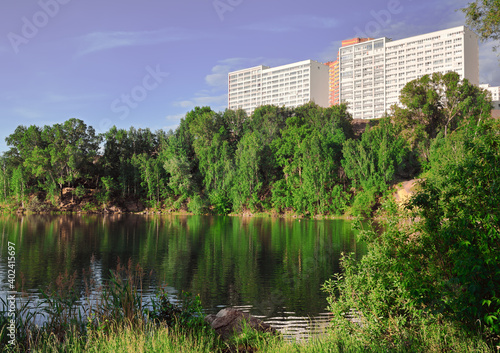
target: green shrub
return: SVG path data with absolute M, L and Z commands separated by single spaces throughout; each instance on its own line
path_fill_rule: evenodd
M 164 288 L 162 288 L 156 293 L 156 297 L 152 304 L 152 310 L 148 312 L 149 318 L 155 321 L 163 323 L 170 327 L 177 327 L 183 329 L 207 332 L 211 329 L 210 325 L 204 319 L 205 316 L 199 295 L 195 296 L 188 292 L 181 292 L 177 301 L 178 302 L 173 302 Z
M 32 212 L 44 212 L 48 210 L 48 206 L 39 199 L 38 196 L 34 196 L 31 200 L 27 206 L 27 209 Z
M 207 214 L 208 212 L 208 206 L 206 200 L 199 195 L 197 194 L 190 199 L 188 206 L 189 211 L 197 215 Z
M 343 275 L 326 283 L 325 287 L 329 294 L 329 308 L 337 317 L 336 326 L 346 325 L 347 332 L 356 331 L 356 326 L 346 322 L 342 315 L 353 312 L 363 327 L 363 334 L 370 340 L 387 340 L 395 344 L 401 341 L 397 333 L 434 322 L 445 321 L 469 332 L 481 332 L 486 337 L 498 342 L 500 335 L 500 222 L 500 136 L 490 121 L 483 124 L 462 126 L 434 147 L 429 158 L 429 166 L 419 192 L 410 199 L 406 209 L 399 209 L 389 198 L 383 206 L 384 218 L 381 224 L 361 232 L 361 237 L 368 245 L 368 252 L 359 262 L 347 255 L 342 258 Z

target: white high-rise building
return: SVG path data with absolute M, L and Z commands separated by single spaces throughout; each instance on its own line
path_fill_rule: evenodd
M 264 105 L 273 105 L 289 107 L 296 107 L 312 101 L 323 107 L 329 107 L 329 66 L 312 60 L 303 61 L 272 68 L 262 65 L 228 73 L 228 108 L 234 110 L 242 108 L 250 115 L 258 107 Z
M 479 87 L 484 89 L 490 92 L 491 94 L 492 101 L 499 101 L 500 99 L 500 88 L 499 86 L 495 87 L 493 87 L 488 84 L 480 84 Z
M 480 84 L 479 87 L 484 89 L 490 92 L 492 101 L 492 105 L 494 109 L 500 109 L 500 86 L 493 87 L 488 84 Z
M 340 88 L 339 93 L 340 102 L 347 102 L 353 118 L 364 119 L 379 118 L 394 104 L 398 104 L 400 92 L 407 82 L 435 72 L 445 73 L 451 71 L 457 72 L 461 78 L 466 78 L 473 84 L 479 84 L 479 63 L 478 36 L 465 26 L 453 28 L 393 41 L 384 37 L 342 47 L 339 51 Z

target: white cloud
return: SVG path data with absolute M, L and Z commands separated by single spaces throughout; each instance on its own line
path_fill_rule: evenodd
M 214 110 L 220 110 L 221 106 L 227 106 L 227 93 L 216 95 L 198 95 L 194 97 L 189 100 L 186 100 L 174 102 L 174 106 L 178 106 L 183 108 L 187 108 L 191 109 L 197 106 L 210 106 Z
M 34 110 L 28 108 L 22 107 L 18 107 L 13 109 L 12 110 L 13 114 L 17 116 L 18 117 L 30 119 L 37 119 L 42 117 L 42 115 L 38 112 Z
M 272 21 L 256 23 L 240 26 L 241 29 L 255 31 L 259 31 L 280 33 L 300 31 L 304 28 L 323 29 L 330 29 L 338 27 L 340 22 L 335 18 L 331 17 L 321 17 L 309 15 L 299 15 L 297 16 L 291 16 L 278 19 L 273 19 Z
M 320 53 L 320 60 L 324 62 L 333 61 L 337 59 L 338 50 L 341 46 L 341 40 L 337 40 L 339 41 L 331 41 L 327 48 Z
M 166 122 L 179 121 L 185 117 L 185 115 L 184 113 L 180 113 L 182 114 L 168 115 L 165 118 Z
M 46 94 L 46 101 L 50 103 L 65 103 L 69 102 L 94 101 L 96 100 L 105 98 L 105 96 L 103 95 L 92 94 L 72 95 L 66 95 L 58 93 L 50 92 Z
M 175 131 L 179 126 L 179 124 L 173 124 L 175 125 L 171 125 L 163 126 L 162 129 L 163 130 L 168 132 L 170 130 Z
M 174 102 L 174 106 L 178 106 L 184 108 L 185 108 L 189 107 L 193 105 L 193 102 L 188 100 L 184 100 L 182 101 L 178 101 Z
M 196 32 L 178 28 L 165 28 L 160 30 L 150 31 L 123 31 L 101 32 L 94 32 L 80 37 L 81 47 L 77 55 L 83 55 L 98 51 L 121 47 L 141 45 L 148 45 L 201 38 L 207 37 L 206 33 Z
M 228 74 L 231 70 L 231 67 L 228 65 L 217 65 L 212 68 L 212 73 L 206 76 L 205 79 L 206 83 L 210 86 L 220 88 L 224 86 L 227 86 L 227 82 Z

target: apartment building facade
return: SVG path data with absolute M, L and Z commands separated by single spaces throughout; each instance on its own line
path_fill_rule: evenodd
M 290 107 L 296 107 L 312 101 L 323 107 L 329 107 L 329 66 L 312 60 L 307 60 L 272 68 L 263 65 L 231 72 L 228 75 L 228 108 L 232 110 L 243 109 L 250 115 L 257 107 L 264 105 L 272 105 Z
M 330 105 L 337 105 L 340 103 L 339 92 L 340 77 L 339 66 L 339 57 L 338 55 L 335 61 L 326 63 L 330 68 L 330 81 L 329 88 L 330 92 L 329 95 L 329 99 Z M 369 41 L 374 39 L 372 38 L 352 38 L 354 39 L 343 40 L 341 43 L 343 47 L 364 42 Z
M 500 86 L 493 87 L 488 84 L 480 84 L 479 87 L 486 90 L 490 92 L 492 101 L 492 104 L 493 108 L 497 110 L 500 109 Z
M 465 26 L 461 26 L 444 30 L 393 41 L 385 37 L 361 41 L 356 41 L 352 44 L 343 46 L 339 49 L 338 58 L 339 75 L 338 80 L 339 102 L 345 102 L 349 104 L 349 110 L 355 119 L 368 119 L 381 117 L 394 104 L 398 104 L 401 89 L 410 81 L 435 72 L 445 73 L 450 71 L 454 71 L 474 84 L 479 85 L 479 59 L 478 36 Z
M 334 60 L 336 61 L 331 61 L 326 63 L 329 67 L 329 104 L 330 106 L 339 104 L 338 98 L 339 80 L 339 65 L 338 60 Z

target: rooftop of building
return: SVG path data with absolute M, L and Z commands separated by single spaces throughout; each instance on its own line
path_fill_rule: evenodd
M 251 71 L 260 68 L 264 71 L 264 70 L 269 71 L 278 70 L 295 67 L 295 66 L 302 65 L 312 64 L 314 63 L 323 65 L 328 66 L 327 64 L 314 60 L 308 59 L 288 64 L 280 65 L 282 66 L 271 67 L 263 65 L 255 66 L 250 68 L 246 68 L 229 72 L 229 75 L 236 73 L 239 73 L 247 71 Z

